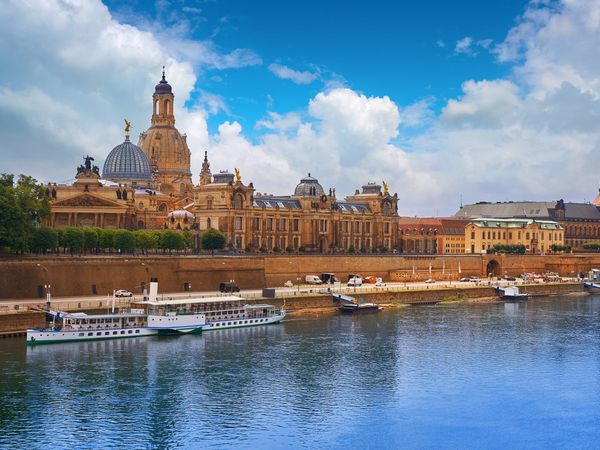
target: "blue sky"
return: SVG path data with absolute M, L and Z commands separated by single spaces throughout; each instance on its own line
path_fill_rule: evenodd
M 475 41 L 490 39 L 495 43 L 501 42 L 527 5 L 526 1 L 505 0 L 496 2 L 468 1 L 372 1 L 368 2 L 324 1 L 285 2 L 277 1 L 188 1 L 174 2 L 132 1 L 106 1 L 113 15 L 124 22 L 152 31 L 159 25 L 163 29 L 158 33 L 173 32 L 200 41 L 210 40 L 225 52 L 241 47 L 253 50 L 263 64 L 225 71 L 196 68 L 198 79 L 196 89 L 222 95 L 228 106 L 229 118 L 233 117 L 248 129 L 269 111 L 283 113 L 304 108 L 308 99 L 315 95 L 329 83 L 337 81 L 369 96 L 388 96 L 399 104 L 407 105 L 425 99 L 431 99 L 434 111 L 439 112 L 445 100 L 459 95 L 462 81 L 471 78 L 484 79 L 508 76 L 512 64 L 499 63 L 491 53 L 482 48 L 474 50 L 477 55 L 455 52 L 456 42 L 468 35 Z M 319 76 L 307 85 L 293 85 L 290 81 L 277 78 L 267 68 L 272 63 L 284 65 L 298 71 L 307 71 Z M 223 113 L 210 118 L 209 125 L 212 132 L 228 115 Z
M 401 215 L 444 215 L 456 213 L 460 201 L 552 200 L 589 201 L 595 198 L 600 181 L 594 168 L 600 165 L 600 0 L 320 2 L 180 1 L 6 0 L 0 4 L 0 55 L 4 68 L 0 83 L 0 171 L 29 174 L 42 181 L 71 182 L 84 154 L 92 155 L 101 166 L 110 150 L 123 140 L 123 117 L 133 123 L 133 137 L 150 126 L 151 96 L 164 64 L 175 93 L 176 127 L 185 134 L 192 154 L 192 171 L 197 182 L 204 151 L 208 151 L 212 171 L 240 169 L 244 183 L 252 181 L 258 192 L 289 196 L 300 178 L 311 172 L 327 188 L 334 187 L 341 198 L 369 182 L 387 181 L 392 192 L 398 193 Z

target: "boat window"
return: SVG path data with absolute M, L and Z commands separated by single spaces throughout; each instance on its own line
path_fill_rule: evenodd
M 133 332 L 133 330 L 128 330 L 128 334 L 132 334 Z
M 93 332 L 89 332 L 91 333 L 88 333 L 88 336 L 93 336 Z
M 113 335 L 117 335 L 119 333 L 117 331 L 113 331 Z
M 141 331 L 139 330 L 135 330 L 135 333 L 139 333 Z
M 109 332 L 105 332 L 105 335 L 109 335 L 111 333 Z
M 79 336 L 83 336 L 86 334 L 84 333 L 79 333 Z
M 96 335 L 99 336 L 103 334 L 101 332 L 97 332 Z
M 125 330 L 121 330 L 120 334 L 125 334 Z

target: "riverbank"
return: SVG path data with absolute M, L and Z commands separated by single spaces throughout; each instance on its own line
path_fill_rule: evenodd
M 385 308 L 396 308 L 404 306 L 466 301 L 474 303 L 497 302 L 490 286 L 484 285 L 463 286 L 445 285 L 410 288 L 403 286 L 359 293 L 360 297 L 366 301 L 374 302 Z M 275 298 L 254 297 L 246 299 L 249 304 L 269 303 L 286 309 L 290 317 L 330 314 L 336 312 L 336 306 L 331 297 L 331 293 L 320 288 L 300 295 L 281 295 Z M 16 308 L 0 311 L 0 335 L 12 335 L 25 333 L 27 328 L 41 328 L 45 326 L 45 313 L 41 304 L 29 304 L 25 303 Z M 553 295 L 561 295 L 584 292 L 581 283 L 569 282 L 560 283 L 526 284 L 518 285 L 522 292 L 528 293 L 531 297 Z M 111 307 L 112 300 L 105 298 L 89 300 L 70 299 L 54 299 L 53 308 L 66 311 L 95 312 L 106 310 Z M 115 307 L 126 307 L 130 299 L 118 299 Z

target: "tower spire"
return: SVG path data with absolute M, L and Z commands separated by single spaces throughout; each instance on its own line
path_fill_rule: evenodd
M 212 175 L 210 169 L 210 164 L 208 160 L 207 153 L 207 151 L 205 151 L 204 160 L 202 166 L 202 168 L 200 174 L 200 184 L 203 185 L 209 184 L 211 183 Z
M 162 73 L 162 81 L 166 82 L 165 73 L 165 67 L 163 64 Z

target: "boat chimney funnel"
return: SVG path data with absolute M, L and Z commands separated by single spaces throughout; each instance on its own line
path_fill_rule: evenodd
M 155 301 L 157 300 L 158 288 L 158 279 L 156 278 L 151 278 L 150 280 L 149 301 Z

